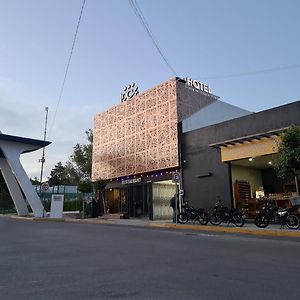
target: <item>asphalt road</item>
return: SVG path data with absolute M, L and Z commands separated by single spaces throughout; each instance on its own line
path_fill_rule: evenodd
M 197 233 L 193 232 L 107 225 L 26 221 L 0 217 L 0 233 L 1 237 L 0 254 L 0 299 L 154 299 L 288 299 L 299 299 L 300 291 L 300 239 L 262 238 L 236 235 Z

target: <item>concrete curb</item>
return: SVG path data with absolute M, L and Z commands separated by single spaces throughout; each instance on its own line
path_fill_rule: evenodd
M 283 237 L 300 238 L 300 230 L 290 231 L 292 230 L 280 230 L 266 229 L 259 229 L 243 227 L 227 227 L 223 226 L 197 225 L 182 224 L 164 223 L 143 223 L 139 224 L 137 223 L 133 224 L 129 222 L 126 225 L 124 222 L 120 224 L 113 219 L 79 219 L 65 218 L 61 219 L 53 218 L 45 218 L 25 217 L 10 215 L 9 218 L 31 221 L 39 221 L 46 222 L 44 221 L 57 222 L 77 223 L 86 224 L 93 224 L 98 225 L 105 224 L 121 226 L 139 227 L 160 228 L 179 230 L 187 230 L 209 232 L 216 232 L 238 234 L 251 235 L 262 236 Z
M 205 226 L 174 224 L 149 224 L 149 227 L 158 228 L 167 228 L 185 230 L 201 231 L 212 232 L 233 233 L 251 235 L 269 236 L 278 237 L 289 237 L 300 238 L 300 231 L 289 231 L 279 230 L 263 229 L 241 228 L 237 227 L 231 228 L 233 227 L 213 226 L 209 226 L 205 225 Z
M 14 215 L 8 215 L 4 216 L 13 219 L 23 220 L 30 221 L 35 221 L 48 222 L 46 221 L 53 222 L 67 222 L 71 223 L 96 224 L 115 224 L 112 220 L 108 220 L 102 219 L 104 220 L 98 219 L 83 219 L 63 218 L 48 218 L 50 217 L 45 218 L 31 217 L 26 217 Z M 122 224 L 116 224 L 117 225 L 124 225 Z
M 26 217 L 14 215 L 9 215 L 5 216 L 8 217 L 12 219 L 18 219 L 22 220 L 33 221 L 34 219 L 34 217 Z
M 92 224 L 114 224 L 114 222 L 110 220 L 95 220 L 97 221 L 90 219 L 92 220 L 86 219 L 65 219 L 65 222 L 73 223 Z

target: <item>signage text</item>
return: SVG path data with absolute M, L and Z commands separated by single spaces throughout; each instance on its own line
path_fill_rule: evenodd
M 210 90 L 208 85 L 199 81 L 191 79 L 192 78 L 187 77 L 186 80 L 186 85 L 195 89 L 206 93 L 210 93 Z
M 141 181 L 141 177 L 136 178 L 126 179 L 122 180 L 122 185 L 137 183 L 140 183 Z

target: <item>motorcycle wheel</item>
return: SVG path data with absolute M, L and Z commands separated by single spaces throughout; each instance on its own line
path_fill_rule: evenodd
M 203 212 L 198 215 L 196 220 L 201 224 L 203 225 L 207 225 L 208 221 L 208 214 L 205 212 Z
M 233 222 L 235 225 L 235 226 L 239 227 L 243 227 L 245 222 L 243 217 L 242 214 L 239 213 L 233 216 Z
M 216 213 L 212 214 L 209 218 L 209 222 L 213 225 L 217 225 L 221 224 L 222 220 L 220 215 Z
M 288 215 L 285 221 L 286 224 L 289 229 L 298 229 L 300 226 L 300 224 L 299 217 L 295 215 Z
M 265 228 L 269 225 L 270 221 L 270 217 L 268 215 L 261 213 L 259 213 L 255 218 L 254 222 L 257 227 L 261 228 Z
M 179 213 L 177 217 L 177 221 L 181 224 L 184 224 L 188 222 L 188 218 L 189 219 L 187 214 L 185 213 Z

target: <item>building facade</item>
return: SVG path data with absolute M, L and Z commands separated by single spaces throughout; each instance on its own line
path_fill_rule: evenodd
M 223 205 L 231 207 L 240 207 L 244 209 L 249 218 L 253 218 L 262 206 L 261 196 L 267 196 L 279 206 L 284 207 L 290 206 L 290 198 L 296 191 L 296 181 L 288 182 L 281 181 L 277 178 L 274 168 L 281 133 L 291 125 L 300 125 L 300 101 L 256 113 L 251 113 L 241 117 L 221 122 L 212 121 L 207 127 L 199 117 L 198 129 L 196 125 L 190 130 L 189 125 L 191 117 L 183 121 L 184 130 L 182 141 L 182 155 L 185 163 L 182 169 L 185 192 L 185 200 L 190 202 L 197 207 L 203 207 L 210 211 L 217 199 L 221 199 Z M 213 120 L 216 115 L 207 113 Z
M 172 173 L 180 170 L 180 122 L 198 110 L 217 100 L 216 96 L 206 91 L 197 90 L 187 85 L 185 80 L 174 78 L 151 89 L 96 115 L 94 119 L 93 163 L 92 176 L 93 180 L 105 179 L 107 183 L 106 198 L 110 212 L 126 212 L 131 216 L 147 216 L 152 219 L 166 217 L 171 215 L 171 210 L 169 206 L 169 200 L 176 191 L 175 185 L 172 181 Z
M 217 199 L 221 199 L 223 204 L 232 207 L 243 207 L 250 218 L 255 216 L 260 207 L 259 196 L 266 195 L 273 197 L 281 207 L 288 205 L 289 198 L 295 191 L 295 184 L 280 182 L 277 178 L 273 166 L 276 156 L 280 133 L 291 124 L 300 125 L 300 101 L 257 113 L 253 113 L 219 100 L 217 96 L 213 95 L 207 85 L 192 79 L 173 78 L 141 94 L 133 93 L 133 97 L 103 112 L 97 114 L 94 119 L 94 131 L 92 177 L 94 181 L 104 179 L 107 183 L 105 192 L 106 208 L 110 213 L 123 213 L 130 217 L 146 217 L 152 219 L 171 218 L 172 212 L 169 203 L 170 198 L 176 193 L 183 195 L 182 200 L 196 207 L 202 207 L 210 210 Z

